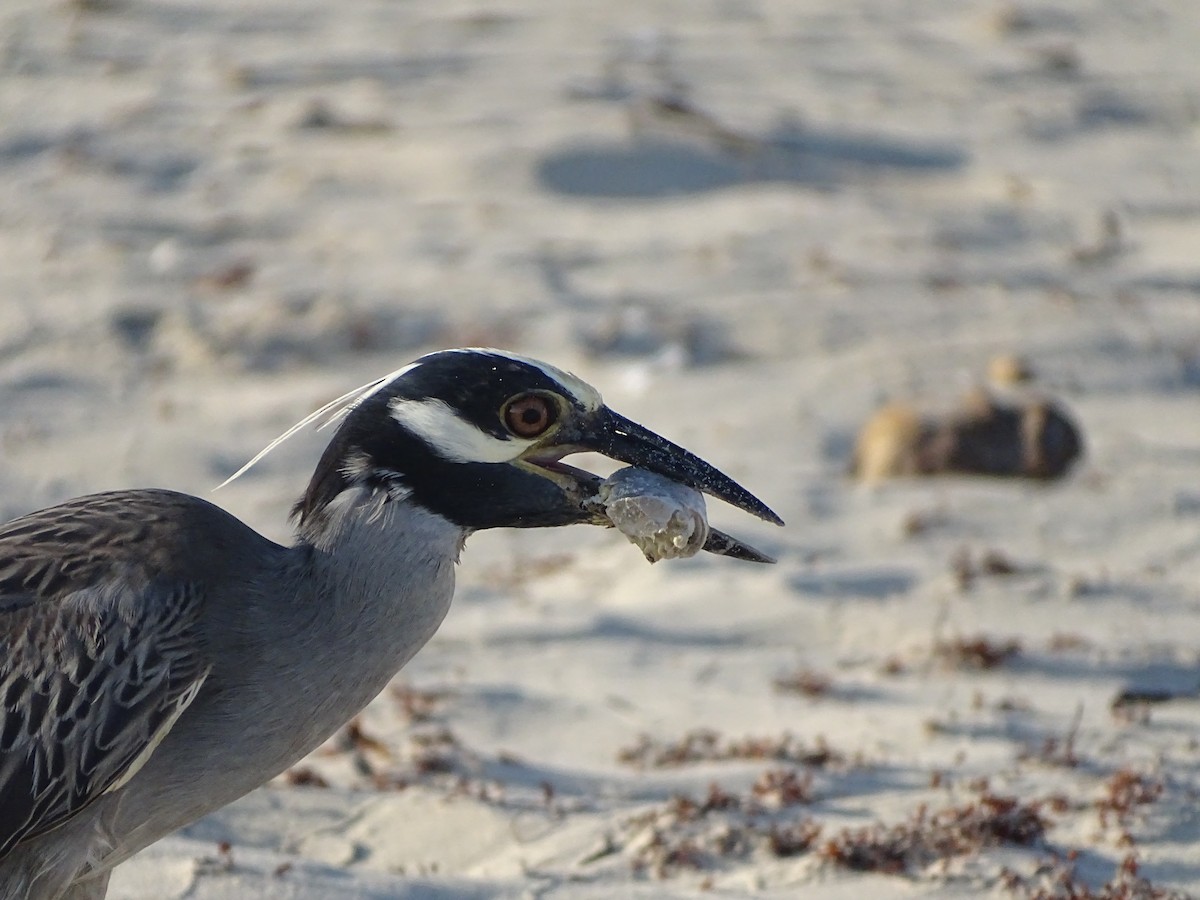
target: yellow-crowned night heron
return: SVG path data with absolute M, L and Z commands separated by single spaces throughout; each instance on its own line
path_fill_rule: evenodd
M 600 478 L 558 462 L 566 454 L 592 450 L 709 493 L 772 522 L 781 522 L 761 501 L 698 457 L 610 411 L 592 387 L 549 365 L 495 350 L 436 352 L 323 408 L 341 423 L 295 509 L 296 542 L 278 546 L 205 500 L 160 489 L 95 494 L 27 515 L 0 528 L 0 899 L 102 898 L 113 866 L 164 835 L 246 794 L 309 753 L 369 702 L 434 633 L 450 606 L 456 562 L 467 535 L 482 528 L 605 524 L 593 503 Z M 713 531 L 704 549 L 747 559 L 766 559 L 731 537 Z

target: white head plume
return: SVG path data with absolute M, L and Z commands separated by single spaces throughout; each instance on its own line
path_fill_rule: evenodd
M 355 408 L 396 379 L 420 364 L 420 360 L 354 389 L 327 403 L 298 422 L 274 439 L 263 449 L 213 490 L 218 490 L 226 486 L 249 470 L 275 448 L 299 431 L 324 417 L 317 426 L 317 430 L 321 430 L 340 421 Z

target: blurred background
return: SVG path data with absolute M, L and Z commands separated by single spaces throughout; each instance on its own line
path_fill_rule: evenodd
M 490 344 L 545 358 L 596 383 L 613 407 L 703 454 L 772 504 L 791 526 L 780 532 L 715 511 L 713 521 L 782 557 L 771 572 L 719 569 L 701 559 L 631 574 L 631 549 L 598 532 L 482 536 L 472 542 L 457 611 L 412 672 L 478 699 L 446 714 L 485 759 L 510 746 L 560 765 L 611 768 L 618 743 L 697 722 L 759 732 L 819 719 L 926 786 L 931 767 L 972 774 L 1074 724 L 1102 775 L 1123 759 L 1186 758 L 1188 727 L 1132 733 L 1109 716 L 1108 701 L 1128 685 L 1172 693 L 1194 689 L 1200 633 L 1200 16 L 1192 0 L 1072 2 L 981 0 L 681 0 L 661 3 L 437 2 L 430 0 L 4 0 L 0 21 L 0 510 L 6 518 L 83 492 L 139 485 L 207 493 L 280 431 L 329 399 L 436 347 Z M 897 694 L 847 690 L 841 704 L 773 693 L 770 679 L 803 663 L 871 684 L 889 660 L 943 631 L 988 631 L 1041 648 L 994 691 L 1050 700 L 1041 719 L 973 700 L 992 683 L 925 675 Z M 214 499 L 277 540 L 325 436 L 296 438 Z M 956 708 L 986 722 L 927 734 L 916 724 Z M 1200 884 L 1183 850 L 1156 870 L 1174 884 Z M 626 686 L 634 706 L 586 718 L 622 688 L 596 683 L 601 671 Z M 540 659 L 511 671 L 512 643 L 488 656 L 498 628 Z M 1167 773 L 1180 798 L 1198 785 L 1194 761 Z M 886 478 L 981 470 L 1014 480 Z M 523 706 L 552 683 L 574 695 Z M 1183 811 L 1173 841 L 1200 837 Z M 569 734 L 590 726 L 600 738 L 580 748 Z M 1053 632 L 1081 639 L 1045 649 Z M 883 425 L 859 432 L 884 404 Z M 1069 645 L 1073 663 L 1046 661 Z
M 221 477 L 262 438 L 326 395 L 436 346 L 486 343 L 546 354 L 634 392 L 724 367 L 757 373 L 762 388 L 777 391 L 773 425 L 805 418 L 805 444 L 793 448 L 802 468 L 880 400 L 969 388 L 995 353 L 1019 353 L 1053 390 L 1192 392 L 1200 378 L 1196 245 L 1200 179 L 1195 52 L 1200 26 L 1188 3 L 778 2 L 727 0 L 654 4 L 280 3 L 10 0 L 0 12 L 0 277 L 3 346 L 0 350 L 9 511 L 91 487 L 161 481 L 154 469 L 176 424 L 192 461 L 174 476 L 195 490 Z M 313 384 L 284 411 L 278 382 Z M 82 428 L 100 437 L 83 453 L 60 438 Z M 227 459 L 216 444 L 232 431 L 244 436 Z

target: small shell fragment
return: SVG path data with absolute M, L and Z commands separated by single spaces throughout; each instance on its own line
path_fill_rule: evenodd
M 616 472 L 599 487 L 598 499 L 611 523 L 639 548 L 651 563 L 664 559 L 694 556 L 703 548 L 709 534 L 704 498 L 698 491 L 651 472 L 629 466 Z

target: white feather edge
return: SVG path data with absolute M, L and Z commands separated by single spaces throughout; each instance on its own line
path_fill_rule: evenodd
M 324 420 L 317 425 L 317 430 L 321 430 L 341 420 L 355 408 L 394 380 L 419 365 L 422 361 L 418 360 L 388 374 L 358 387 L 325 404 L 305 417 L 274 439 L 251 459 L 213 490 L 219 490 L 232 482 L 244 474 L 278 446 L 298 432 L 324 416 Z

